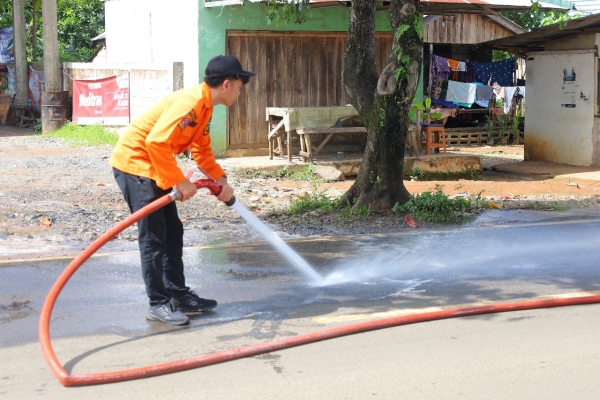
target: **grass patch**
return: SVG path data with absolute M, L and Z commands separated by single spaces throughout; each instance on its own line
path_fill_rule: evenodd
M 439 188 L 434 192 L 425 192 L 411 196 L 409 201 L 402 205 L 397 204 L 393 207 L 395 212 L 406 212 L 422 221 L 438 223 L 457 223 L 466 222 L 472 219 L 473 215 L 467 213 L 478 208 L 486 207 L 487 202 L 481 200 L 479 195 L 474 197 L 466 198 L 450 198 L 446 195 Z
M 252 179 L 259 178 L 265 179 L 269 178 L 290 180 L 297 181 L 326 181 L 324 180 L 319 180 L 315 178 L 314 167 L 311 163 L 299 169 L 295 168 L 293 169 L 287 166 L 270 171 L 265 171 L 249 169 L 237 168 L 232 171 L 237 175 L 242 178 Z
M 464 179 L 475 180 L 481 176 L 481 172 L 476 170 L 472 170 L 463 172 L 436 172 L 434 173 L 423 171 L 418 167 L 405 174 L 405 178 L 408 178 L 415 181 L 448 181 L 460 179 Z
M 265 171 L 250 169 L 238 168 L 234 168 L 232 172 L 237 176 L 241 178 L 253 179 L 257 178 L 268 179 L 266 178 L 283 179 L 294 181 L 306 181 L 304 182 L 320 181 L 325 182 L 325 180 L 319 180 L 315 178 L 315 168 L 311 163 L 299 169 L 295 168 L 293 169 L 287 166 L 270 171 Z
M 556 211 L 565 211 L 572 208 L 572 205 L 568 204 L 568 202 L 553 201 L 551 202 L 534 202 L 531 207 L 533 210 Z
M 336 199 L 333 200 L 326 196 L 324 192 L 314 192 L 305 197 L 300 197 L 294 198 L 290 201 L 290 205 L 288 210 L 288 214 L 297 214 L 304 213 L 316 210 L 321 210 L 325 212 L 330 212 L 338 210 L 340 207 L 340 202 Z
M 315 185 L 312 192 L 307 196 L 292 199 L 286 214 L 293 217 L 296 222 L 310 222 L 317 225 L 323 225 L 323 216 L 327 215 L 327 222 L 338 225 L 342 225 L 350 221 L 357 220 L 366 220 L 374 214 L 370 206 L 356 204 L 352 205 L 338 198 L 332 199 L 326 195 L 326 190 L 319 191 L 317 185 Z
M 113 131 L 101 125 L 79 125 L 69 122 L 56 131 L 38 136 L 41 138 L 50 138 L 63 139 L 65 143 L 70 145 L 87 147 L 107 145 L 114 147 L 118 141 L 119 135 Z

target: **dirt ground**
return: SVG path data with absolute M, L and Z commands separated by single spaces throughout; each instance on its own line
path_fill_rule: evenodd
M 410 193 L 419 193 L 429 190 L 437 185 L 442 185 L 444 193 L 450 196 L 465 192 L 503 200 L 527 199 L 531 201 L 552 200 L 567 200 L 571 198 L 584 199 L 590 196 L 600 195 L 600 180 L 592 179 L 579 171 L 590 171 L 599 169 L 588 168 L 578 168 L 566 166 L 544 164 L 536 168 L 516 167 L 513 172 L 506 172 L 496 171 L 497 166 L 513 163 L 522 163 L 524 158 L 523 145 L 513 146 L 484 146 L 456 147 L 451 149 L 450 153 L 461 154 L 473 154 L 481 156 L 484 172 L 479 180 L 462 180 L 450 182 L 439 181 L 433 182 L 404 182 Z

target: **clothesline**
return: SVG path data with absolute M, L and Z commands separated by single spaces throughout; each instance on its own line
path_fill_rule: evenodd
M 432 54 L 432 59 L 431 72 L 432 78 L 439 77 L 446 79 L 450 78 L 451 70 L 456 78 L 455 80 L 467 83 L 478 82 L 483 84 L 492 85 L 494 82 L 501 86 L 513 86 L 514 82 L 514 76 L 516 72 L 515 57 L 508 59 L 499 61 L 484 63 L 475 63 L 467 61 L 462 61 L 454 60 Z
M 439 105 L 444 105 L 448 107 L 462 106 L 470 109 L 474 103 L 484 108 L 489 108 L 489 101 L 494 101 L 499 98 L 504 100 L 504 110 L 507 114 L 511 106 L 513 98 L 525 98 L 525 86 L 510 86 L 506 87 L 498 85 L 490 86 L 477 83 L 465 83 L 436 77 L 433 84 L 433 90 L 431 94 L 432 102 Z

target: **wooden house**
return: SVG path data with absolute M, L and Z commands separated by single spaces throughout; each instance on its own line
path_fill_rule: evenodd
M 266 107 L 343 106 L 351 102 L 341 83 L 341 73 L 350 11 L 349 2 L 315 1 L 308 21 L 302 25 L 282 23 L 279 27 L 267 24 L 267 3 L 239 0 L 211 1 L 181 0 L 173 4 L 158 0 L 137 1 L 132 0 L 106 1 L 106 30 L 107 62 L 120 63 L 184 61 L 186 87 L 201 81 L 206 64 L 213 56 L 228 53 L 238 57 L 245 68 L 258 73 L 245 88 L 237 103 L 228 109 L 216 107 L 211 124 L 212 145 L 218 155 L 251 155 L 266 154 L 268 146 L 266 113 Z M 517 27 L 496 14 L 503 10 L 527 10 L 530 6 L 529 0 L 512 0 L 508 6 L 501 0 L 479 0 L 467 2 L 455 0 L 422 0 L 421 10 L 431 22 L 425 26 L 426 55 L 431 43 L 434 51 L 456 58 L 465 54 L 478 54 L 479 50 L 472 47 L 478 43 L 519 33 Z M 377 47 L 376 52 L 380 67 L 387 58 L 391 45 L 390 23 L 385 1 L 376 13 Z M 172 16 L 180 15 L 180 22 L 175 30 Z M 133 12 L 136 16 L 135 21 L 130 18 Z

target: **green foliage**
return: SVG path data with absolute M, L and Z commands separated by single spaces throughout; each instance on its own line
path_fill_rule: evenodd
M 520 113 L 518 109 L 516 109 L 512 117 L 512 121 L 511 128 L 513 134 L 515 135 L 519 135 L 520 131 Z
M 61 62 L 70 61 L 78 61 L 83 62 L 87 61 L 95 51 L 95 47 L 92 42 L 93 38 L 104 31 L 104 3 L 100 0 L 60 0 L 58 7 L 57 13 L 59 44 L 59 57 Z
M 535 1 L 532 1 L 532 6 L 530 11 L 522 12 L 518 11 L 512 12 L 500 12 L 499 14 L 514 22 L 523 28 L 528 31 L 543 26 L 559 23 L 562 30 L 568 21 L 572 19 L 581 17 L 581 14 L 569 14 L 567 10 L 561 10 L 541 11 L 539 2 Z
M 374 214 L 370 206 L 357 204 L 352 205 L 339 199 L 331 199 L 326 195 L 325 191 L 320 191 L 316 187 L 309 196 L 296 198 L 291 201 L 287 214 L 290 215 L 305 214 L 304 216 L 294 217 L 305 221 L 309 219 L 311 223 L 319 225 L 323 223 L 322 216 L 329 213 L 329 221 L 334 224 L 338 224 L 342 225 L 351 220 L 364 220 L 370 217 Z
M 100 0 L 58 0 L 57 7 L 57 21 L 60 62 L 87 62 L 96 49 L 91 39 L 104 31 L 104 2 Z M 25 21 L 28 26 L 26 44 L 28 61 L 39 61 L 43 59 L 43 45 L 42 41 L 43 23 L 43 16 L 41 10 L 41 0 L 25 0 Z M 13 25 L 12 12 L 12 2 L 8 0 L 0 0 L 0 27 L 6 28 Z M 32 40 L 34 35 L 36 39 L 35 48 Z M 34 33 L 34 16 L 36 16 L 36 24 Z
M 487 121 L 486 126 L 486 132 L 488 137 L 494 137 L 495 135 L 495 122 L 493 118 L 490 118 L 487 114 L 486 117 Z
M 425 177 L 426 177 L 426 173 L 419 168 L 417 167 L 413 169 L 409 174 L 410 179 L 416 181 L 421 181 L 426 180 Z
M 2 0 L 0 3 L 0 28 L 7 28 L 13 25 L 12 7 L 12 0 Z
M 300 0 L 293 2 L 284 1 L 282 5 L 276 0 L 268 0 L 267 6 L 268 8 L 266 17 L 268 25 L 274 24 L 278 29 L 282 20 L 286 23 L 291 22 L 298 24 L 306 22 L 308 13 L 310 8 L 309 0 Z
M 424 171 L 417 167 L 411 171 L 406 174 L 406 177 L 414 181 L 446 181 L 460 179 L 467 179 L 474 180 L 480 176 L 480 171 L 476 170 L 470 170 L 463 172 L 436 172 L 432 173 Z
M 77 146 L 88 147 L 106 145 L 115 146 L 118 140 L 118 134 L 103 126 L 99 125 L 92 125 L 82 126 L 72 123 L 68 123 L 56 131 L 42 135 L 41 138 L 55 138 L 64 139 L 65 143 Z
M 431 120 L 431 119 L 435 120 L 442 119 L 442 114 L 438 112 L 430 112 L 431 106 L 431 98 L 427 97 L 423 104 L 417 103 L 413 103 L 410 108 L 408 118 L 413 121 L 416 121 L 416 117 L 417 111 L 421 111 L 421 117 L 419 122 L 427 122 Z
M 499 61 L 508 59 L 512 57 L 513 57 L 513 55 L 505 51 L 501 50 L 493 50 L 492 61 Z
M 451 199 L 440 190 L 442 189 L 438 187 L 435 193 L 427 192 L 420 194 L 412 195 L 409 201 L 403 205 L 396 204 L 394 207 L 394 212 L 406 212 L 422 221 L 438 223 L 451 223 L 464 222 L 469 220 L 473 217 L 463 214 L 473 208 L 481 207 L 484 203 L 477 197 L 472 199 L 458 198 Z
M 512 117 L 510 115 L 506 114 L 499 114 L 497 117 L 499 127 L 502 134 L 503 135 L 508 131 L 511 121 Z
M 305 181 L 314 182 L 325 181 L 315 178 L 314 165 L 310 164 L 300 169 L 293 169 L 287 166 L 270 171 L 265 171 L 248 169 L 238 168 L 234 169 L 233 171 L 236 175 L 247 178 L 261 178 L 265 179 L 268 178 L 283 179 L 297 181 Z
M 329 199 L 323 191 L 314 190 L 309 196 L 303 197 L 298 197 L 290 201 L 290 205 L 288 210 L 288 214 L 294 214 L 303 213 L 319 209 L 326 212 L 331 212 L 339 209 L 340 205 L 339 201 Z
M 410 49 L 417 45 L 417 41 L 415 40 L 415 36 L 419 38 L 419 41 L 422 41 L 423 33 L 423 20 L 418 12 L 411 17 L 413 18 L 410 25 L 404 24 L 399 26 L 394 34 L 394 44 L 391 52 L 396 56 L 397 66 L 394 72 L 394 78 L 399 85 L 402 81 L 408 81 L 410 78 L 409 70 L 408 68 L 411 58 L 409 54 L 404 54 L 400 45 L 401 42 L 405 49 Z
M 41 132 L 42 126 L 42 118 L 36 118 L 36 122 L 34 126 L 34 131 L 39 132 Z

